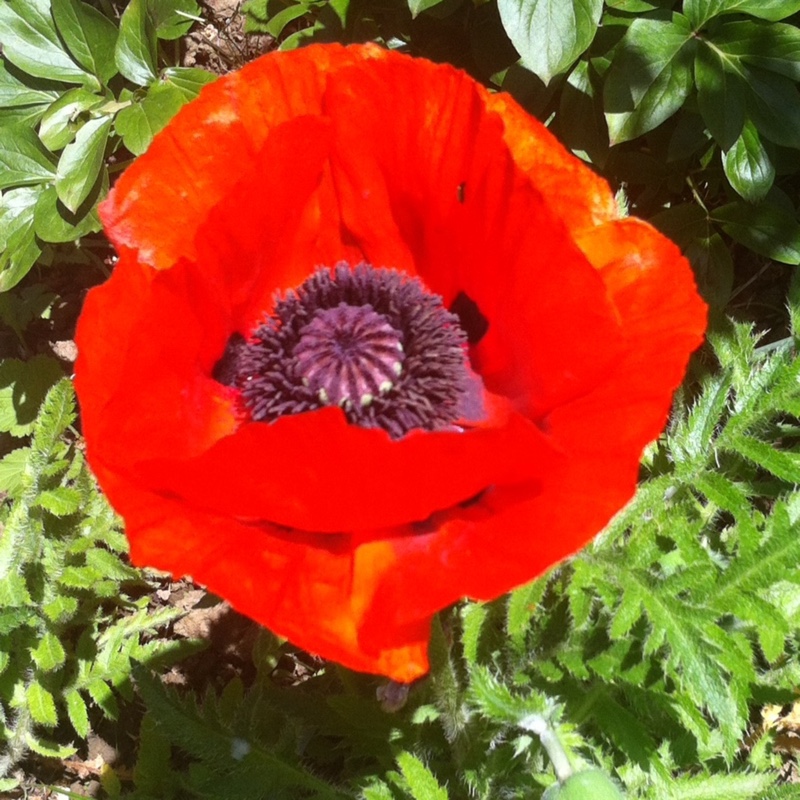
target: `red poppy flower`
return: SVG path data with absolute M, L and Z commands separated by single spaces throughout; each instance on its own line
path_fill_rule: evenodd
M 687 264 L 675 247 L 644 222 L 620 218 L 607 185 L 569 154 L 507 95 L 489 93 L 460 71 L 368 46 L 320 46 L 266 56 L 211 85 L 181 111 L 116 185 L 100 214 L 120 257 L 110 281 L 90 293 L 78 329 L 77 383 L 89 459 L 108 497 L 125 519 L 133 561 L 196 578 L 251 617 L 306 648 L 357 669 L 411 681 L 427 669 L 426 646 L 431 615 L 464 595 L 488 600 L 530 579 L 584 545 L 634 493 L 641 449 L 659 433 L 690 353 L 701 340 L 706 315 Z

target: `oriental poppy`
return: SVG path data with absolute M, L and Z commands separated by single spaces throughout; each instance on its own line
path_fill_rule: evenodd
M 179 113 L 120 179 L 100 209 L 105 228 L 121 257 L 108 283 L 90 292 L 79 324 L 76 378 L 89 460 L 114 507 L 124 516 L 133 562 L 194 576 L 241 611 L 306 648 L 357 669 L 409 682 L 427 669 L 426 646 L 432 614 L 464 595 L 488 600 L 532 578 L 584 545 L 634 493 L 641 450 L 659 433 L 690 353 L 701 341 L 706 316 L 688 265 L 674 246 L 643 221 L 621 217 L 606 183 L 568 153 L 506 94 L 491 94 L 460 71 L 368 46 L 318 46 L 267 55 L 209 86 Z

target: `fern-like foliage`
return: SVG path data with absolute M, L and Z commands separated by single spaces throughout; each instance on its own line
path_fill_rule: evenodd
M 6 498 L 0 510 L 3 531 L 0 540 L 0 733 L 4 747 L 0 757 L 2 789 L 11 789 L 16 782 L 11 771 L 29 749 L 43 756 L 63 757 L 74 752 L 65 723 L 81 738 L 88 736 L 93 708 L 111 718 L 118 716 L 118 694 L 132 699 L 129 677 L 133 661 L 151 661 L 157 652 L 163 654 L 163 644 L 151 638 L 154 632 L 179 614 L 172 608 L 150 613 L 147 598 L 137 599 L 133 595 L 144 586 L 141 575 L 124 561 L 126 545 L 114 515 L 91 477 L 71 426 L 76 416 L 71 382 L 63 379 L 48 392 L 33 426 L 28 445 L 14 450 L 0 462 Z

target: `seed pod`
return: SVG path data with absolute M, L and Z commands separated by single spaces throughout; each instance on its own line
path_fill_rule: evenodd
M 589 769 L 571 775 L 565 782 L 555 784 L 549 787 L 542 796 L 542 800 L 624 800 L 624 796 L 613 781 L 603 771 L 596 769 Z

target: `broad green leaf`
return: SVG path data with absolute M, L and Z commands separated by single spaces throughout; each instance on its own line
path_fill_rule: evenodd
M 81 66 L 95 75 L 103 85 L 117 73 L 114 54 L 118 30 L 112 21 L 98 10 L 79 0 L 51 0 L 51 11 L 59 32 L 72 55 Z
M 59 363 L 55 359 L 42 355 L 38 355 L 27 361 L 22 361 L 15 359 L 6 359 L 0 362 L 0 431 L 7 432 L 16 437 L 25 436 L 32 432 L 39 408 L 50 388 L 64 375 Z
M 41 144 L 32 129 L 26 126 L 14 126 L 0 129 L 0 189 L 17 186 L 24 186 L 51 181 L 55 175 L 55 167 L 50 156 Z
M 79 119 L 79 115 L 103 103 L 106 99 L 101 96 L 82 88 L 76 88 L 62 94 L 57 100 L 50 105 L 41 120 L 39 128 L 39 137 L 42 143 L 52 152 L 59 150 L 73 140 L 82 123 Z
M 72 83 L 89 83 L 93 79 L 77 64 L 63 48 L 50 13 L 50 0 L 3 0 L 0 4 L 0 40 L 3 46 L 3 56 L 25 72 L 33 76 Z
M 549 83 L 554 76 L 563 72 L 587 49 L 595 36 L 602 12 L 603 0 L 498 0 L 498 6 L 503 26 L 522 59 L 524 66 L 539 76 L 545 83 Z
M 66 661 L 66 655 L 63 646 L 59 640 L 52 632 L 48 631 L 44 635 L 35 649 L 31 651 L 31 655 L 38 668 L 44 672 L 50 672 L 60 667 Z
M 600 101 L 590 76 L 591 67 L 587 61 L 581 60 L 571 72 L 561 92 L 560 106 L 556 119 L 559 139 L 575 154 L 596 164 L 601 165 L 608 151 L 608 135 Z
M 615 144 L 632 139 L 655 128 L 671 116 L 683 105 L 693 86 L 692 63 L 695 46 L 694 34 L 685 17 L 674 13 L 671 21 L 638 18 L 634 20 L 618 46 L 605 82 L 604 103 L 611 144 Z
M 32 682 L 28 688 L 26 694 L 27 706 L 32 718 L 37 723 L 49 727 L 55 727 L 58 722 L 58 718 L 54 699 L 51 693 L 37 682 Z
M 743 20 L 725 22 L 714 34 L 711 44 L 728 58 L 734 58 L 756 67 L 783 75 L 796 81 L 800 80 L 800 30 L 795 25 L 780 23 L 767 23 Z
M 263 26 L 263 32 L 277 38 L 282 34 L 285 26 L 309 13 L 310 7 L 308 3 L 297 3 L 282 9 L 270 17 Z M 438 4 L 444 0 L 407 0 L 413 18 L 417 17 L 421 12 Z
M 105 170 L 100 182 L 91 193 L 78 212 L 73 214 L 58 198 L 55 186 L 49 186 L 40 191 L 34 210 L 34 229 L 37 236 L 44 241 L 53 243 L 72 242 L 89 233 L 99 231 L 102 227 L 96 207 L 96 200 L 108 192 L 108 177 Z M 83 213 L 87 206 L 92 206 L 88 213 Z
M 148 0 L 148 9 L 158 38 L 169 40 L 177 39 L 185 35 L 193 24 L 199 20 L 200 9 L 195 0 Z
M 115 50 L 115 61 L 120 73 L 134 83 L 144 87 L 156 79 L 156 62 L 157 44 L 155 28 L 149 16 L 146 0 L 130 0 L 121 17 L 118 37 Z
M 779 145 L 800 149 L 800 94 L 791 79 L 772 73 L 766 73 L 756 67 L 747 67 L 746 78 L 749 90 L 746 98 L 748 114 L 761 135 Z
M 440 786 L 434 775 L 430 771 L 417 757 L 407 752 L 402 752 L 397 757 L 397 762 L 410 790 L 414 800 L 448 800 L 448 792 Z
M 33 105 L 49 104 L 59 97 L 59 90 L 54 88 L 52 84 L 22 73 L 17 76 L 15 69 L 0 58 L 0 108 L 8 108 Z
M 169 84 L 156 83 L 151 87 L 143 100 L 132 104 L 118 113 L 115 122 L 116 133 L 122 137 L 124 146 L 134 155 L 141 155 L 149 146 L 153 138 L 170 120 L 185 102 L 184 97 L 180 90 Z
M 698 105 L 702 116 L 712 136 L 723 149 L 730 149 L 740 136 L 745 118 L 745 106 L 746 88 L 737 70 L 732 69 L 718 49 L 706 41 L 700 40 L 697 49 L 694 65 L 695 80 L 698 93 Z
M 748 120 L 745 124 L 741 134 L 731 148 L 723 153 L 723 165 L 726 176 L 737 193 L 745 199 L 754 203 L 762 201 L 774 183 L 775 169 L 761 141 L 755 126 Z
M 85 123 L 77 133 L 74 141 L 65 147 L 58 164 L 55 185 L 58 197 L 70 211 L 75 212 L 89 195 L 99 178 L 105 155 L 106 145 L 113 121 L 111 116 L 102 116 Z
M 713 210 L 712 219 L 720 224 L 724 231 L 732 238 L 755 252 L 782 263 L 800 265 L 800 226 L 795 215 L 791 215 L 778 206 L 765 202 L 755 206 L 741 202 L 735 202 Z
M 186 102 L 195 98 L 204 86 L 217 80 L 218 75 L 199 68 L 177 67 L 168 67 L 161 72 L 160 83 L 173 87 L 180 92 Z
M 800 0 L 684 0 L 684 12 L 694 27 L 699 28 L 714 17 L 725 14 L 744 13 L 763 19 L 771 21 L 778 21 L 791 15 L 800 10 Z
M 65 693 L 65 697 L 68 716 L 73 727 L 78 735 L 84 738 L 88 735 L 90 728 L 87 707 L 85 702 L 80 694 L 77 690 L 73 689 Z
M 41 249 L 36 241 L 34 222 L 34 210 L 41 187 L 23 187 L 4 192 L 0 198 L 0 292 L 4 292 L 16 285 L 29 271 L 41 254 Z
M 706 236 L 701 236 L 688 243 L 684 249 L 684 254 L 691 264 L 702 296 L 714 309 L 723 309 L 730 298 L 733 287 L 734 275 L 734 266 L 730 249 L 719 234 L 713 232 Z

